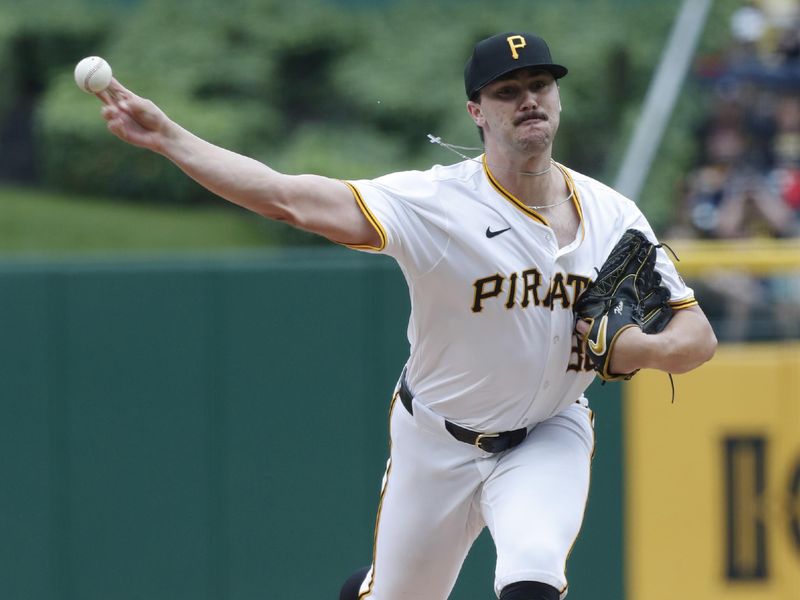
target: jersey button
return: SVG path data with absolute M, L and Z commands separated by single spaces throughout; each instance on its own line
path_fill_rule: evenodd
M 559 336 L 555 336 L 553 339 L 553 343 L 557 345 L 560 340 L 560 338 Z
M 550 382 L 548 381 L 544 381 L 542 386 L 544 390 L 547 390 L 550 386 Z

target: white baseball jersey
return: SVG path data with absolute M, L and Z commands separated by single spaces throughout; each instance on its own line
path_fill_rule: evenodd
M 393 173 L 374 180 L 350 182 L 359 205 L 381 235 L 380 248 L 361 247 L 357 249 L 390 254 L 399 263 L 409 286 L 412 307 L 408 330 L 410 346 L 407 379 L 416 401 L 434 413 L 470 429 L 483 432 L 507 431 L 540 423 L 578 400 L 594 377 L 582 353 L 582 346 L 574 335 L 573 302 L 627 228 L 639 229 L 655 242 L 651 228 L 636 205 L 602 183 L 556 164 L 563 174 L 581 221 L 574 241 L 561 248 L 545 219 L 500 186 L 483 157 L 425 171 Z M 687 287 L 662 249 L 658 252 L 657 268 L 670 292 L 673 309 L 695 305 L 692 290 Z
M 408 282 L 412 307 L 408 331 L 410 348 L 406 379 L 414 395 L 411 414 L 394 399 L 390 422 L 391 454 L 381 492 L 372 564 L 359 592 L 359 600 L 446 600 L 471 545 L 484 526 L 490 529 L 497 553 L 495 592 L 519 580 L 546 583 L 567 594 L 565 563 L 580 528 L 588 494 L 594 440 L 592 415 L 582 394 L 595 376 L 575 335 L 572 304 L 625 230 L 634 226 L 654 238 L 648 223 L 634 204 L 598 182 L 557 165 L 565 179 L 581 223 L 573 241 L 561 248 L 545 218 L 503 189 L 480 158 L 422 172 L 395 173 L 374 180 L 349 183 L 362 210 L 381 236 L 380 248 L 357 247 L 362 250 L 387 253 L 397 260 Z M 445 426 L 445 419 L 477 432 L 491 433 L 527 427 L 527 437 L 515 448 L 493 454 L 453 438 Z M 667 256 L 659 251 L 657 265 L 676 309 L 695 304 L 691 290 L 684 285 Z

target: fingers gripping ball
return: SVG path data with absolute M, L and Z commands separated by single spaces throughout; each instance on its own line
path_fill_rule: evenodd
M 112 70 L 107 61 L 100 57 L 95 56 L 91 56 L 81 60 L 76 66 L 74 72 L 75 83 L 86 93 L 98 93 L 106 89 L 110 83 L 112 78 Z
M 596 279 L 589 284 L 576 303 L 574 309 L 578 318 L 586 321 L 591 326 L 585 337 L 587 354 L 599 376 L 606 381 L 628 379 L 636 373 L 616 374 L 610 372 L 609 365 L 615 344 L 621 332 L 630 327 L 636 326 L 646 333 L 657 333 L 663 330 L 672 317 L 672 310 L 668 303 L 670 295 L 669 290 L 661 284 L 661 276 L 655 269 L 657 246 L 650 242 L 642 232 L 629 228 L 614 247 L 606 261 L 598 271 Z

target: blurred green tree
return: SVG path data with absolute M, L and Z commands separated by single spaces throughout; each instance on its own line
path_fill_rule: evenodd
M 570 67 L 570 75 L 560 82 L 564 112 L 554 158 L 599 179 L 611 181 L 678 7 L 639 0 L 549 1 L 507 0 L 502 7 L 476 0 L 430 2 L 423 0 L 371 3 L 325 0 L 193 0 L 187 3 L 152 0 L 105 5 L 101 11 L 93 0 L 65 0 L 54 5 L 43 0 L 32 0 L 21 7 L 0 7 L 0 66 L 12 74 L 0 84 L 0 141 L 9 141 L 8 130 L 16 130 L 16 151 L 27 142 L 28 177 L 54 189 L 173 203 L 206 203 L 211 196 L 162 158 L 110 140 L 95 103 L 78 92 L 72 80 L 72 66 L 85 55 L 98 54 L 108 59 L 119 79 L 136 92 L 152 98 L 178 122 L 215 143 L 255 157 L 288 172 L 311 171 L 344 178 L 372 177 L 387 172 L 455 161 L 459 158 L 428 142 L 426 135 L 431 132 L 457 145 L 479 146 L 478 136 L 464 109 L 462 68 L 475 40 L 501 30 L 532 30 L 547 38 L 557 59 Z M 690 131 L 683 129 L 667 144 L 669 173 L 657 170 L 647 190 L 647 202 L 660 215 L 672 200 L 675 174 L 687 168 L 691 157 L 685 139 Z M 7 167 L 0 178 L 15 178 L 17 167 Z M 726 21 L 712 17 L 713 29 L 725 29 Z M 19 113 L 27 111 L 27 121 L 20 123 Z

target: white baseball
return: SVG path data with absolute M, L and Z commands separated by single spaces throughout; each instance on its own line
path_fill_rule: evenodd
M 100 57 L 95 56 L 91 56 L 81 60 L 75 67 L 74 75 L 75 81 L 79 88 L 88 93 L 97 93 L 106 89 L 110 83 L 112 78 L 112 70 L 107 61 Z

